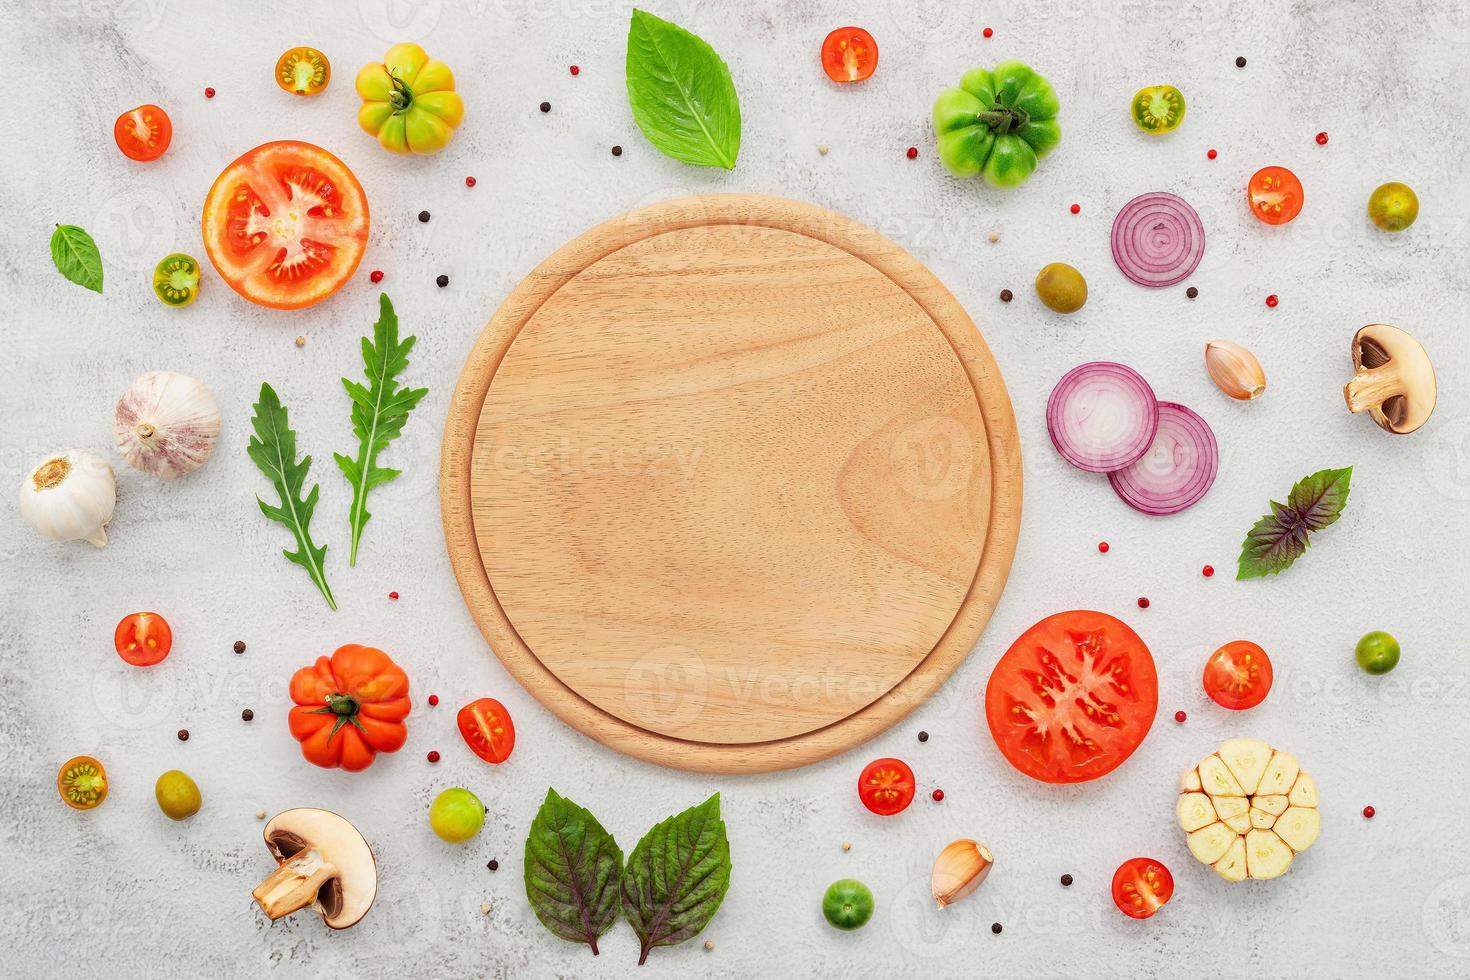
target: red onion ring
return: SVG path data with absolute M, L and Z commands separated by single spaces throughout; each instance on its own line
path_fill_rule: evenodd
M 1195 412 L 1177 403 L 1160 402 L 1157 432 L 1146 453 L 1128 467 L 1109 473 L 1109 480 L 1115 492 L 1128 505 L 1148 515 L 1166 515 L 1182 511 L 1201 500 L 1214 482 L 1218 469 L 1218 449 L 1215 437 L 1208 424 Z
M 1048 433 L 1059 454 L 1071 464 L 1086 471 L 1104 473 L 1125 467 L 1141 457 L 1153 442 L 1159 422 L 1159 408 L 1153 391 L 1140 374 L 1126 366 L 1115 362 L 1097 361 L 1079 365 L 1062 377 L 1049 396 L 1046 412 Z
M 1126 277 L 1144 286 L 1161 287 L 1178 283 L 1192 274 L 1202 260 L 1205 244 L 1204 229 L 1197 213 L 1187 202 L 1172 193 L 1156 192 L 1135 197 L 1119 211 L 1112 226 L 1111 247 L 1115 262 Z

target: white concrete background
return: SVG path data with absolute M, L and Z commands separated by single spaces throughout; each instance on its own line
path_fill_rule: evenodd
M 1465 975 L 1470 969 L 1470 861 L 1465 846 L 1470 417 L 1466 335 L 1470 14 L 1456 0 L 1398 4 L 1095 1 L 1072 3 L 665 1 L 651 6 L 705 36 L 729 61 L 743 102 L 744 144 L 733 174 L 689 169 L 653 152 L 631 123 L 622 82 L 627 0 L 459 0 L 212 4 L 174 0 L 2 0 L 8 119 L 0 170 L 0 298 L 10 371 L 0 391 L 0 469 L 11 487 L 49 450 L 80 446 L 118 465 L 119 502 L 107 550 L 41 541 L 8 503 L 0 529 L 1 936 L 9 975 L 230 976 L 778 976 Z M 1008 591 L 975 653 L 930 703 L 873 743 L 797 772 L 725 779 L 670 771 L 615 755 L 556 720 L 507 676 L 466 613 L 443 551 L 436 492 L 439 438 L 452 385 L 474 335 L 515 282 L 562 242 L 615 213 L 668 195 L 719 190 L 773 192 L 833 207 L 879 227 L 928 264 L 969 309 L 1003 367 L 1023 436 L 1027 475 L 1024 527 Z M 201 254 L 198 209 L 215 174 L 240 151 L 285 136 L 325 144 L 355 168 L 374 210 L 371 243 L 358 277 L 332 301 L 293 315 L 251 307 L 210 274 L 194 307 L 169 311 L 150 296 L 147 273 L 165 252 Z M 548 784 L 595 810 L 626 850 L 655 821 L 720 789 L 734 856 L 733 887 L 703 941 L 657 952 L 643 971 L 626 923 L 605 937 L 601 959 L 546 935 L 525 905 L 520 854 L 527 827 Z M 1123 769 L 1093 784 L 1058 790 L 1011 771 L 985 733 L 980 700 L 991 665 L 1019 631 L 1048 613 L 1082 605 L 1123 615 L 1152 645 L 1163 684 L 1157 729 Z M 1043 400 L 1064 369 L 1093 357 L 1125 360 L 1213 424 L 1224 456 L 1214 492 L 1182 517 L 1148 520 L 1121 505 L 1102 482 L 1060 464 L 1044 437 Z M 1256 735 L 1295 752 L 1321 786 L 1324 836 L 1280 881 L 1231 886 L 1191 859 L 1172 817 L 1175 775 L 1232 735 Z M 1027 185 L 1007 193 L 947 177 L 932 150 L 929 104 L 967 68 L 1009 57 L 1030 61 L 1058 88 L 1065 140 Z M 285 727 L 291 670 L 348 640 L 381 644 L 409 668 L 415 700 L 407 749 L 354 776 L 308 766 Z M 248 893 L 270 867 L 254 813 L 323 805 L 350 816 L 376 847 L 382 872 L 379 904 L 356 930 L 334 935 L 309 913 L 268 925 Z M 329 455 L 353 448 L 340 374 L 358 374 L 358 339 L 376 316 L 375 267 L 418 345 L 407 380 L 432 390 L 385 461 L 407 472 L 374 495 L 359 569 L 345 568 L 347 490 Z M 354 71 L 406 38 L 454 66 L 469 114 L 452 147 L 432 159 L 393 159 L 355 129 Z M 194 374 L 213 388 L 225 415 L 221 446 L 204 471 L 169 485 L 128 469 L 110 448 L 112 404 L 137 374 L 162 367 Z M 252 499 L 269 489 L 245 457 L 250 405 L 262 379 L 284 397 L 323 488 L 316 524 L 342 611 L 330 614 Z M 1442 387 L 1438 412 L 1420 434 L 1392 438 L 1342 408 L 1351 332 L 1373 320 L 1405 326 L 1433 353 Z M 1133 195 L 1162 188 L 1192 200 L 1208 228 L 1199 299 L 1131 286 L 1110 263 L 1110 217 Z M 1309 471 L 1357 465 L 1348 513 L 1291 572 L 1272 582 L 1231 581 L 1239 541 L 1270 499 Z M 1244 635 L 1272 651 L 1278 679 L 1267 703 L 1244 715 L 1213 708 L 1197 681 L 1207 651 Z M 987 840 L 999 862 L 980 893 L 939 915 L 926 898 L 932 856 L 958 835 Z M 1177 879 L 1176 899 L 1151 922 L 1125 920 L 1106 893 L 1113 868 L 1137 853 L 1165 859 Z M 492 770 L 468 755 L 452 726 L 455 706 L 488 693 L 507 703 L 519 729 L 514 759 Z M 1224 335 L 1255 349 L 1272 383 L 1258 404 L 1231 404 L 1205 378 L 1202 342 Z M 913 763 L 926 795 L 895 820 L 867 815 L 852 788 L 863 763 L 893 753 Z M 883 51 L 875 78 L 853 89 L 828 84 L 816 57 L 824 33 L 848 21 L 868 26 Z M 1248 174 L 1272 162 L 1294 168 L 1308 188 L 1305 213 L 1283 229 L 1256 223 L 1241 200 Z M 108 267 L 105 297 L 68 285 L 51 268 L 46 243 L 54 222 L 79 223 L 95 233 Z M 163 611 L 175 629 L 175 653 L 153 670 L 129 669 L 110 649 L 113 624 L 140 607 Z M 111 145 L 113 117 L 145 100 L 167 107 L 175 144 L 157 164 L 130 164 Z M 462 783 L 490 807 L 482 836 L 457 849 L 430 835 L 425 808 L 438 790 Z M 336 73 L 322 98 L 293 100 L 270 81 L 275 56 L 297 42 L 323 47 Z M 64 809 L 51 785 L 59 762 L 83 752 L 106 761 L 112 796 L 90 814 Z M 1184 127 L 1162 140 L 1135 132 L 1125 108 L 1135 88 L 1177 83 L 1190 101 Z M 863 932 L 839 935 L 820 918 L 821 890 L 849 874 L 872 885 L 879 912 Z M 1053 259 L 1082 268 L 1092 291 L 1085 310 L 1063 319 L 1039 307 L 1029 283 Z M 1363 217 L 1369 191 L 1393 178 L 1417 189 L 1423 213 L 1405 235 L 1379 234 Z M 174 766 L 199 780 L 205 808 L 183 825 L 160 816 L 151 783 Z M 1405 657 L 1392 676 L 1371 680 L 1354 667 L 1352 643 L 1371 627 L 1396 633 Z

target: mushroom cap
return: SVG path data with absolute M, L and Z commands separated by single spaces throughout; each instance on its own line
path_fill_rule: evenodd
M 1413 432 L 1426 422 L 1435 407 L 1437 396 L 1437 382 L 1431 361 L 1420 343 L 1406 331 L 1388 324 L 1368 324 L 1355 333 L 1351 348 L 1354 365 L 1360 372 L 1364 370 L 1378 371 L 1392 365 L 1399 378 L 1399 392 L 1369 410 L 1370 417 L 1384 430 L 1399 434 Z
M 262 832 L 267 847 L 279 862 L 285 862 L 307 847 L 314 848 L 337 869 L 337 877 L 321 889 L 313 906 L 320 912 L 325 923 L 333 929 L 346 929 L 360 921 L 370 909 L 377 892 L 377 869 L 375 857 L 362 834 L 344 816 L 319 808 L 294 808 L 282 812 L 270 819 Z

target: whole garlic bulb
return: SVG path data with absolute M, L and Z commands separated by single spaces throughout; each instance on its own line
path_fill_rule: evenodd
M 137 379 L 118 402 L 114 420 L 114 433 L 117 447 L 131 466 L 169 481 L 203 466 L 211 454 L 221 428 L 219 410 L 209 390 L 200 382 L 188 376 L 168 371 L 152 371 Z
M 104 527 L 113 515 L 116 498 L 114 475 L 111 466 L 105 461 L 85 452 L 74 451 L 51 455 L 27 475 L 20 490 L 20 509 L 23 516 L 44 536 L 56 541 L 85 540 L 97 547 L 106 546 L 107 538 Z

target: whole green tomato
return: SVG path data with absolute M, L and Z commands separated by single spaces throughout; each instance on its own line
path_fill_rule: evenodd
M 873 914 L 874 900 L 871 890 L 862 882 L 851 878 L 835 881 L 825 892 L 822 903 L 824 916 L 831 925 L 845 931 L 855 930 L 866 924 Z
M 1361 669 L 1372 675 L 1386 674 L 1395 668 L 1400 658 L 1400 647 L 1398 641 L 1389 633 L 1376 630 L 1366 634 L 1358 641 L 1355 652 L 1357 662 Z
M 484 822 L 485 808 L 479 799 L 467 789 L 456 787 L 442 791 L 431 805 L 429 816 L 431 828 L 439 837 L 447 842 L 457 844 L 466 842 L 478 834 Z
M 1391 232 L 1399 232 L 1413 224 L 1418 215 L 1419 203 L 1415 192 L 1408 186 L 1400 182 L 1390 182 L 1379 186 L 1370 195 L 1367 208 L 1370 218 L 1378 228 Z
M 944 90 L 933 105 L 933 122 L 941 160 L 951 173 L 964 177 L 980 175 L 993 186 L 1009 187 L 1021 184 L 1031 176 L 1039 160 L 1059 144 L 1061 133 L 1057 118 L 1059 103 L 1051 84 L 1020 61 L 1004 61 L 991 70 L 975 68 L 963 75 L 959 87 Z

